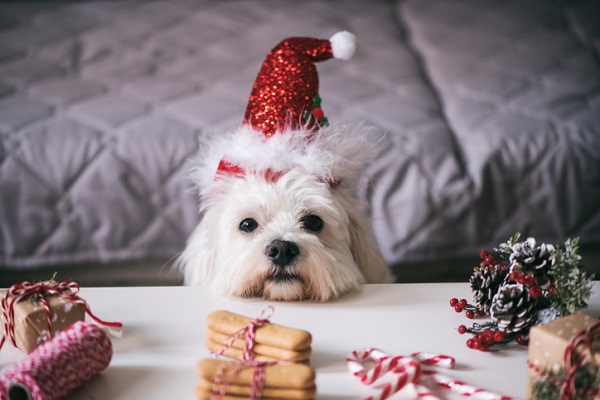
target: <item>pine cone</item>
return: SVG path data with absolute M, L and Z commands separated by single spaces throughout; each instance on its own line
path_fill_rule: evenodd
M 530 298 L 528 289 L 520 284 L 508 284 L 501 287 L 498 292 L 494 297 L 490 309 L 491 316 L 497 324 L 499 329 L 508 333 L 514 333 L 526 329 L 534 323 L 536 319 L 535 304 Z
M 469 280 L 473 294 L 473 299 L 475 304 L 481 310 L 487 314 L 489 311 L 494 296 L 503 282 L 507 274 L 506 272 L 501 269 L 499 265 L 494 265 L 492 268 L 481 265 L 474 268 L 474 271 Z
M 517 273 L 526 275 L 533 274 L 537 285 L 544 289 L 548 289 L 554 282 L 554 278 L 548 274 L 555 261 L 552 255 L 555 249 L 554 245 L 549 245 L 544 243 L 538 246 L 534 238 L 528 238 L 527 241 L 516 243 L 512 248 L 512 253 L 509 258 L 510 264 L 510 271 L 516 271 Z

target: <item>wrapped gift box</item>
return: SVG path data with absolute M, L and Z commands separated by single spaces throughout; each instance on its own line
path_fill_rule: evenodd
M 528 372 L 527 399 L 538 398 L 533 396 L 532 390 L 535 383 L 550 373 L 556 374 L 565 369 L 565 350 L 571 346 L 575 338 L 587 329 L 592 330 L 587 335 L 591 342 L 591 350 L 585 366 L 600 367 L 600 322 L 598 318 L 579 312 L 547 324 L 533 327 L 530 331 L 528 363 L 529 365 Z M 581 355 L 583 351 L 581 347 L 575 347 L 576 357 Z M 562 382 L 558 382 L 554 385 L 561 390 Z M 597 376 L 598 382 L 600 382 L 600 376 Z M 592 396 L 588 398 L 599 398 Z
M 85 311 L 83 306 L 62 297 L 55 295 L 45 297 L 48 303 L 50 309 L 51 327 L 51 332 L 48 332 L 47 311 L 43 304 L 35 294 L 14 304 L 14 334 L 17 347 L 26 352 L 30 353 L 41 344 L 52 337 L 58 332 L 68 327 L 74 323 L 85 319 Z M 4 298 L 6 291 L 0 291 L 0 298 Z M 0 315 L 0 322 L 4 323 L 2 315 Z M 9 302 L 13 299 L 9 296 L 8 300 Z

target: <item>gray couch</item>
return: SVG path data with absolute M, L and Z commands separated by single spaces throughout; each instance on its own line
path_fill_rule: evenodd
M 323 107 L 331 121 L 362 122 L 387 132 L 385 149 L 366 173 L 365 185 L 371 219 L 385 258 L 400 281 L 466 280 L 482 248 L 492 249 L 517 231 L 557 245 L 569 237 L 580 236 L 588 269 L 600 270 L 600 23 L 600 3 L 593 0 L 555 1 L 527 0 L 283 1 L 134 0 L 128 1 L 0 2 L 0 287 L 22 279 L 46 279 L 59 270 L 59 279 L 75 278 L 86 284 L 178 284 L 181 277 L 169 269 L 169 260 L 183 249 L 186 238 L 198 221 L 197 202 L 185 174 L 208 137 L 239 126 L 254 77 L 268 49 L 286 36 L 328 37 L 340 29 L 354 32 L 359 39 L 360 51 L 352 61 L 330 61 L 319 66 Z

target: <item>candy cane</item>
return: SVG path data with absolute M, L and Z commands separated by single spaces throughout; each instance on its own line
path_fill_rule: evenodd
M 435 382 L 439 385 L 462 395 L 466 397 L 470 397 L 487 400 L 510 400 L 510 397 L 504 396 L 482 389 L 473 386 L 459 380 L 453 379 L 442 374 L 425 372 L 425 374 L 431 376 Z
M 421 364 L 431 365 L 448 369 L 454 368 L 455 364 L 455 359 L 449 356 L 422 352 L 415 352 L 410 356 L 417 359 Z
M 410 385 L 416 390 L 418 398 L 439 399 L 429 389 L 419 381 L 422 376 L 431 377 L 436 384 L 466 397 L 472 397 L 484 400 L 511 400 L 510 397 L 502 396 L 486 390 L 478 388 L 455 379 L 450 378 L 429 368 L 434 367 L 450 369 L 455 366 L 455 359 L 449 356 L 420 352 L 414 353 L 410 356 L 390 356 L 381 350 L 373 348 L 369 348 L 361 351 L 355 350 L 346 359 L 349 372 L 364 384 L 379 389 L 379 395 L 375 397 L 371 396 L 367 400 L 385 400 L 395 393 Z M 364 364 L 368 359 L 375 361 L 375 365 L 367 372 Z
M 420 373 L 421 368 L 419 362 L 411 357 L 405 357 L 401 356 L 391 357 L 379 349 L 371 348 L 361 351 L 353 351 L 346 359 L 349 371 L 365 385 L 372 386 L 380 389 L 379 397 L 369 397 L 368 400 L 383 400 L 388 398 L 395 393 L 399 391 L 409 384 L 413 385 L 419 398 L 439 399 L 427 389 L 427 388 L 416 381 Z M 376 362 L 375 366 L 369 371 L 365 371 L 364 363 L 367 359 L 371 359 Z M 394 374 L 394 378 L 392 382 L 376 382 L 385 377 L 389 379 L 390 374 Z

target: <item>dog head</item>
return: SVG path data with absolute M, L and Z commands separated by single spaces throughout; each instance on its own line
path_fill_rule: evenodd
M 354 131 L 335 126 L 316 136 L 310 131 L 288 131 L 270 139 L 267 143 L 275 154 L 280 147 L 274 141 L 290 142 L 312 135 L 309 146 L 314 147 L 310 162 L 305 155 L 286 154 L 288 168 L 282 173 L 274 172 L 261 164 L 261 160 L 272 159 L 275 155 L 254 156 L 262 151 L 241 140 L 243 149 L 247 151 L 247 160 L 236 159 L 246 165 L 254 159 L 255 165 L 243 174 L 236 173 L 206 174 L 206 168 L 198 167 L 193 175 L 201 189 L 202 220 L 192 235 L 178 262 L 184 268 L 186 284 L 211 286 L 219 293 L 231 296 L 248 297 L 258 296 L 275 300 L 309 300 L 325 301 L 357 289 L 365 282 L 380 282 L 390 276 L 354 191 L 343 182 L 355 182 L 362 168 L 366 144 L 359 145 L 355 140 L 366 141 L 369 135 L 357 135 L 359 128 Z M 346 149 L 345 157 L 332 158 L 331 147 L 336 148 L 337 154 Z M 335 140 L 343 129 L 344 145 Z M 222 138 L 222 145 L 241 142 Z M 361 154 L 351 154 L 350 149 L 362 148 Z M 243 139 L 252 133 L 238 133 Z M 234 154 L 243 154 L 241 149 Z
M 230 134 L 217 136 L 192 174 L 200 193 L 203 219 L 192 235 L 179 261 L 185 272 L 186 283 L 211 285 L 221 293 L 234 296 L 262 296 L 268 299 L 285 300 L 311 299 L 324 301 L 360 287 L 363 282 L 379 282 L 389 274 L 373 237 L 352 193 L 364 168 L 374 149 L 372 136 L 359 127 L 353 129 L 340 125 L 330 126 L 321 107 L 315 63 L 334 58 L 349 59 L 356 49 L 356 38 L 348 32 L 338 32 L 328 40 L 299 37 L 285 39 L 269 52 L 260 70 L 251 92 L 242 127 Z

